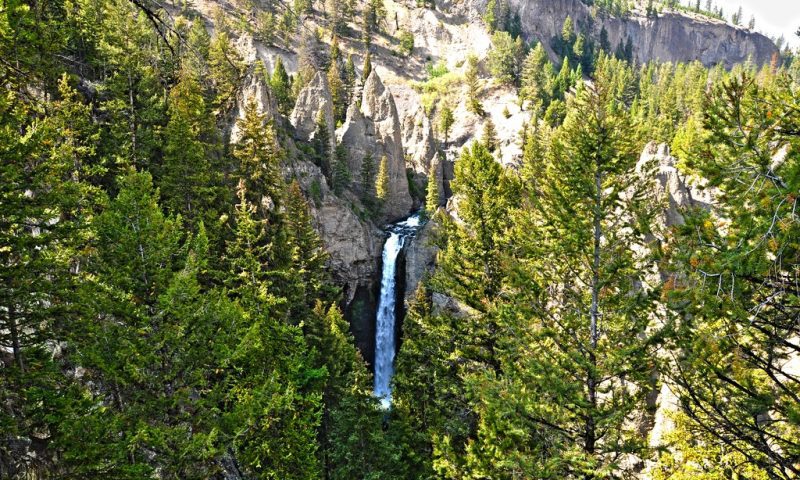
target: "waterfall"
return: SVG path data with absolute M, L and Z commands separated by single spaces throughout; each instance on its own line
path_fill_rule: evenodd
M 392 225 L 388 228 L 389 234 L 383 249 L 382 258 L 383 263 L 380 294 L 376 318 L 376 337 L 374 371 L 374 393 L 381 401 L 383 407 L 388 409 L 391 403 L 391 390 L 390 383 L 394 370 L 394 360 L 396 348 L 395 330 L 396 314 L 395 302 L 398 297 L 396 282 L 396 262 L 406 240 L 415 234 L 420 225 L 419 214 L 415 214 L 403 221 Z

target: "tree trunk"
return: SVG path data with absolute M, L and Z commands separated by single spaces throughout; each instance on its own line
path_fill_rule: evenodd
M 20 334 L 15 316 L 15 310 L 12 304 L 8 307 L 9 331 L 12 342 L 12 349 L 15 360 L 18 366 L 22 372 L 26 371 L 21 350 Z
M 596 445 L 596 428 L 594 416 L 597 404 L 597 383 L 596 366 L 597 362 L 595 352 L 598 342 L 599 294 L 600 243 L 602 234 L 601 223 L 602 182 L 601 173 L 598 165 L 595 174 L 595 189 L 593 223 L 593 250 L 590 319 L 590 342 L 589 359 L 590 365 L 587 374 L 587 386 L 590 409 L 586 419 L 584 451 L 589 454 L 594 454 Z

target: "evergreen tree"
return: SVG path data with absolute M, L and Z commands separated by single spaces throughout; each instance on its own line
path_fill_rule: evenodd
M 382 0 L 368 0 L 364 8 L 364 23 L 368 28 L 369 32 L 375 32 L 379 30 L 380 24 L 386 16 L 387 14 L 386 8 Z
M 492 48 L 489 53 L 488 61 L 490 70 L 493 76 L 501 83 L 511 85 L 516 85 L 519 80 L 521 63 L 525 54 L 524 46 L 520 37 L 515 40 L 506 32 L 502 31 L 498 31 L 493 34 L 492 41 Z
M 501 285 L 499 236 L 506 227 L 507 219 L 503 212 L 512 202 L 514 187 L 483 142 L 474 142 L 470 148 L 465 148 L 456 162 L 456 178 L 452 183 L 453 194 L 457 199 L 459 207 L 459 217 L 464 220 L 465 225 L 449 235 L 447 249 L 442 253 L 441 274 L 436 276 L 435 287 L 451 294 L 471 307 L 482 310 L 486 308 L 486 300 L 491 299 L 498 293 Z M 472 260 L 462 262 L 467 258 Z
M 544 48 L 541 44 L 537 44 L 527 55 L 523 64 L 522 70 L 520 96 L 524 100 L 531 102 L 532 111 L 536 113 L 542 113 L 548 106 L 552 96 L 551 91 L 555 76 L 552 64 L 550 63 Z
M 455 379 L 450 366 L 442 353 L 452 351 L 450 322 L 443 318 L 431 315 L 431 305 L 424 286 L 420 285 L 416 292 L 403 323 L 403 343 L 397 358 L 397 365 L 393 383 L 393 417 L 389 427 L 396 436 L 400 438 L 405 448 L 401 452 L 401 461 L 406 467 L 409 478 L 435 478 L 433 463 L 434 459 L 434 446 L 439 432 L 444 430 L 445 425 L 456 427 L 458 416 L 449 414 L 459 411 L 463 404 L 460 399 L 451 395 L 443 399 L 442 392 L 453 392 Z
M 153 318 L 159 310 L 159 298 L 168 292 L 179 255 L 181 235 L 179 221 L 163 215 L 149 173 L 132 173 L 120 179 L 119 194 L 93 224 L 97 246 L 86 266 L 95 282 L 80 291 L 84 303 L 94 312 L 74 325 L 68 338 L 79 353 L 86 380 L 103 387 L 103 392 L 85 392 L 90 403 L 102 404 L 104 408 L 87 409 L 86 414 L 71 419 L 64 430 L 80 449 L 68 445 L 67 461 L 75 475 L 88 477 L 107 474 L 122 478 L 135 478 L 151 474 L 154 467 L 147 461 L 145 449 L 156 447 L 156 442 L 141 437 L 161 433 L 163 439 L 170 435 L 161 415 L 154 414 L 150 423 L 144 421 L 153 412 L 165 413 L 164 405 L 169 397 L 164 387 L 169 375 L 168 356 L 160 356 L 171 353 L 167 344 L 171 332 Z
M 424 212 L 427 217 L 432 217 L 436 212 L 441 203 L 438 184 L 436 165 L 432 161 L 428 174 L 426 197 Z
M 353 344 L 353 338 L 348 332 L 348 324 L 337 307 L 332 306 L 325 312 L 320 302 L 315 311 L 316 323 L 309 329 L 310 345 L 315 348 L 328 374 L 323 392 L 324 407 L 321 423 L 321 455 L 326 473 L 331 479 L 372 478 L 388 478 L 397 472 L 398 465 L 394 464 L 392 447 L 381 428 L 381 412 L 371 390 L 371 377 L 360 354 Z
M 395 396 L 403 427 L 401 433 L 413 450 L 408 462 L 413 470 L 426 471 L 431 468 L 447 479 L 467 476 L 465 449 L 474 439 L 477 405 L 471 399 L 464 381 L 473 371 L 496 370 L 497 324 L 489 313 L 499 293 L 505 277 L 501 260 L 506 247 L 502 235 L 510 223 L 506 211 L 514 203 L 516 185 L 480 142 L 474 142 L 471 147 L 464 149 L 456 163 L 456 177 L 452 184 L 453 194 L 459 206 L 459 223 L 442 214 L 437 223 L 443 237 L 438 258 L 439 267 L 431 279 L 430 288 L 458 301 L 460 312 L 457 316 L 446 312 L 434 315 L 429 313 L 428 301 L 420 298 L 424 293 L 420 292 L 407 317 L 405 336 L 398 363 Z
M 735 25 L 740 25 L 741 23 L 743 13 L 742 11 L 742 7 L 740 6 L 738 10 L 734 13 L 732 15 L 731 22 Z
M 220 31 L 213 37 L 209 50 L 209 60 L 210 76 L 217 94 L 215 103 L 221 108 L 226 109 L 231 108 L 234 97 L 244 70 L 244 64 L 242 59 L 224 31 Z
M 362 80 L 366 80 L 369 76 L 372 71 L 371 56 L 370 52 L 368 49 L 364 59 L 362 75 Z
M 484 112 L 483 107 L 479 99 L 480 91 L 480 84 L 478 68 L 478 59 L 473 55 L 469 55 L 467 58 L 467 65 L 465 75 L 465 82 L 467 90 L 467 107 L 469 111 L 477 115 L 483 115 Z
M 291 258 L 290 268 L 292 291 L 287 300 L 291 309 L 290 316 L 292 323 L 298 323 L 304 319 L 313 308 L 316 302 L 320 300 L 326 300 L 332 293 L 328 287 L 330 280 L 325 266 L 328 256 L 324 249 L 321 241 L 313 227 L 308 204 L 301 190 L 298 182 L 294 181 L 290 184 L 287 195 L 285 220 L 286 236 Z
M 334 152 L 331 149 L 331 140 L 329 128 L 322 108 L 318 113 L 316 121 L 315 131 L 311 142 L 314 152 L 314 163 L 320 167 L 323 173 L 328 179 L 332 178 L 331 167 L 331 158 Z
M 761 85 L 747 76 L 735 77 L 716 88 L 707 103 L 703 130 L 694 135 L 696 142 L 681 149 L 683 160 L 690 171 L 704 175 L 719 191 L 720 210 L 689 212 L 675 239 L 673 283 L 667 297 L 676 317 L 671 347 L 684 352 L 675 361 L 671 374 L 685 419 L 685 430 L 699 447 L 687 453 L 700 456 L 705 463 L 721 452 L 726 464 L 741 463 L 763 471 L 763 478 L 790 478 L 798 474 L 796 459 L 800 453 L 795 442 L 800 428 L 796 414 L 798 381 L 787 369 L 786 360 L 798 351 L 795 344 L 786 340 L 797 336 L 796 307 L 798 295 L 794 283 L 798 266 L 797 221 L 793 221 L 798 181 L 796 153 L 790 153 L 781 161 L 776 161 L 776 151 L 797 140 L 797 98 L 784 83 Z M 702 455 L 705 444 L 709 456 Z
M 443 148 L 446 148 L 448 142 L 450 130 L 455 121 L 453 113 L 448 103 L 444 101 L 439 112 L 438 123 L 439 129 L 444 137 L 443 142 Z
M 346 111 L 350 104 L 352 103 L 354 94 L 357 75 L 353 60 L 352 55 L 348 54 L 347 62 L 345 64 L 343 75 L 343 87 L 345 95 L 345 102 L 347 106 L 345 109 L 345 118 L 346 116 Z
M 189 51 L 185 56 L 183 68 L 197 78 L 204 78 L 208 68 L 208 64 L 211 40 L 204 23 L 200 18 L 196 18 L 192 23 L 187 36 L 187 41 L 190 47 Z
M 257 14 L 257 21 L 256 19 L 257 26 L 256 37 L 267 45 L 275 45 L 277 36 L 278 22 L 279 20 L 272 11 L 262 11 Z
M 104 86 L 105 94 L 98 108 L 108 120 L 109 132 L 101 138 L 98 148 L 98 155 L 115 158 L 116 167 L 122 170 L 131 166 L 140 169 L 152 167 L 153 160 L 159 157 L 161 143 L 157 132 L 162 127 L 166 116 L 165 107 L 166 91 L 158 75 L 175 74 L 167 69 L 175 65 L 168 62 L 157 62 L 152 60 L 160 55 L 163 46 L 148 20 L 138 13 L 136 7 L 128 2 L 113 1 L 108 3 L 104 14 L 86 21 L 99 23 L 101 32 L 94 41 L 98 50 L 98 61 L 108 73 Z
M 599 46 L 600 50 L 601 50 L 607 54 L 611 54 L 611 47 L 610 42 L 608 37 L 608 33 L 604 26 L 601 28 L 599 42 Z
M 335 162 L 333 168 L 332 181 L 334 193 L 340 196 L 350 184 L 351 180 L 352 180 L 349 165 L 347 159 L 347 151 L 343 145 L 337 145 L 335 152 Z
M 194 228 L 202 218 L 210 225 L 216 220 L 215 209 L 221 199 L 220 183 L 212 166 L 211 159 L 215 152 L 216 135 L 213 119 L 208 112 L 197 80 L 186 74 L 171 91 L 168 111 L 170 118 L 165 129 L 164 156 L 159 184 L 164 206 L 174 214 L 181 214 Z
M 321 400 L 314 385 L 324 376 L 324 370 L 314 367 L 299 327 L 291 325 L 287 318 L 286 298 L 273 294 L 272 279 L 286 277 L 270 267 L 270 243 L 264 242 L 266 222 L 255 217 L 255 206 L 249 203 L 244 182 L 240 182 L 235 218 L 235 230 L 226 252 L 230 267 L 227 284 L 244 310 L 242 320 L 236 324 L 239 343 L 230 353 L 226 363 L 231 370 L 230 387 L 224 396 L 229 408 L 224 414 L 223 422 L 234 439 L 233 451 L 245 470 L 258 478 L 318 478 L 321 473 L 316 450 L 316 439 Z
M 486 8 L 483 19 L 490 33 L 494 33 L 494 32 L 498 27 L 498 22 L 496 14 L 497 6 L 497 0 L 489 0 L 487 3 Z
M 386 156 L 383 156 L 380 161 L 375 182 L 375 197 L 378 203 L 379 208 L 383 207 L 388 199 L 389 195 L 389 183 L 388 164 L 388 160 Z
M 577 39 L 575 32 L 574 22 L 570 16 L 567 16 L 562 26 L 561 34 L 554 42 L 554 49 L 559 56 L 574 59 L 572 58 L 574 45 Z
M 290 79 L 286 71 L 280 56 L 278 56 L 270 79 L 270 87 L 272 92 L 275 97 L 279 112 L 285 115 L 290 114 L 294 106 L 294 99 L 292 95 L 292 88 Z
M 343 15 L 343 10 L 340 0 L 326 0 L 324 3 L 325 14 L 328 20 L 331 31 L 335 34 L 344 34 L 347 27 L 347 20 L 345 15 Z
M 251 203 L 258 206 L 261 214 L 264 218 L 269 216 L 273 218 L 281 203 L 285 184 L 281 175 L 281 163 L 283 159 L 283 153 L 277 140 L 272 122 L 266 122 L 264 115 L 257 112 L 255 103 L 251 101 L 246 105 L 244 118 L 241 122 L 241 134 L 239 140 L 233 149 L 233 157 L 237 162 L 235 178 L 244 183 L 245 190 Z
M 488 118 L 484 124 L 483 132 L 482 137 L 482 142 L 488 152 L 492 153 L 498 149 L 498 141 L 496 128 L 491 118 Z
M 371 154 L 367 154 L 367 156 L 363 159 L 359 175 L 361 199 L 362 204 L 370 210 L 374 205 L 375 199 L 375 187 L 376 183 L 375 178 L 375 163 Z
M 583 87 L 544 157 L 535 159 L 530 171 L 536 173 L 527 213 L 515 217 L 521 222 L 515 227 L 520 239 L 528 239 L 522 258 L 538 259 L 517 276 L 520 299 L 512 301 L 513 307 L 499 312 L 499 329 L 516 333 L 499 355 L 501 364 L 525 366 L 508 370 L 501 367 L 504 377 L 488 372 L 474 377 L 474 388 L 486 395 L 485 421 L 471 454 L 479 467 L 500 476 L 518 464 L 494 467 L 492 456 L 482 455 L 483 441 L 505 445 L 500 457 L 516 458 L 532 476 L 598 476 L 621 467 L 613 460 L 626 452 L 645 453 L 645 446 L 631 422 L 649 387 L 651 350 L 646 336 L 653 299 L 638 286 L 642 272 L 638 247 L 644 243 L 652 209 L 644 186 L 636 183 L 636 148 L 628 137 L 629 127 L 619 99 L 614 96 L 613 79 L 601 74 L 593 86 Z M 503 418 L 514 418 L 514 411 L 526 411 L 526 416 L 504 423 Z M 501 402 L 502 391 L 519 391 L 508 396 L 514 400 Z M 546 357 L 530 354 L 547 350 Z M 567 376 L 551 372 L 575 372 Z M 540 141 L 542 137 L 532 136 L 531 141 Z
M 8 61 L 20 55 L 15 65 L 31 74 L 23 79 L 2 65 L 0 72 L 7 82 L 0 109 L 0 203 L 2 207 L 0 226 L 0 344 L 4 350 L 0 378 L 0 400 L 4 404 L 0 420 L 5 439 L 0 442 L 0 469 L 3 475 L 25 475 L 52 470 L 48 459 L 22 458 L 15 454 L 14 443 L 37 437 L 43 450 L 60 455 L 69 444 L 64 441 L 68 434 L 62 427 L 72 408 L 79 411 L 86 406 L 73 381 L 63 374 L 52 346 L 64 341 L 79 320 L 89 314 L 87 307 L 76 295 L 85 279 L 85 244 L 91 233 L 90 226 L 100 194 L 90 181 L 103 171 L 96 155 L 97 131 L 91 120 L 91 107 L 83 103 L 64 77 L 58 82 L 58 98 L 49 104 L 32 103 L 21 82 L 34 82 L 50 68 L 36 59 L 39 54 L 47 54 L 53 45 L 38 45 L 38 40 L 54 38 L 33 36 L 13 51 L 6 50 L 9 31 L 0 26 L 0 49 Z M 54 29 L 49 12 L 38 12 L 35 24 L 23 16 L 13 32 L 28 35 L 40 29 Z M 42 118 L 40 108 L 45 106 L 50 115 Z M 46 438 L 40 438 L 43 431 L 51 432 Z
M 344 75 L 339 66 L 338 61 L 333 60 L 327 74 L 328 82 L 329 83 L 334 114 L 334 122 L 337 124 L 344 121 L 349 103 L 349 97 L 348 97 L 345 83 L 343 79 Z

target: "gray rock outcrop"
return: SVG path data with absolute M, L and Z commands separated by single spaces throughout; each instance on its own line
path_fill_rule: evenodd
M 440 199 L 444 198 L 442 165 L 437 148 L 437 144 L 434 134 L 432 123 L 421 107 L 413 114 L 403 116 L 402 129 L 403 144 L 405 148 L 408 166 L 412 171 L 412 177 L 422 198 L 419 199 L 424 202 L 426 182 L 430 181 L 429 177 L 433 168 L 433 179 L 436 183 Z
M 421 281 L 432 272 L 435 266 L 436 257 L 439 249 L 433 242 L 434 231 L 436 227 L 435 220 L 430 220 L 423 226 L 411 240 L 405 249 L 405 297 L 406 303 L 413 299 L 416 291 Z
M 264 76 L 258 73 L 255 68 L 251 68 L 245 77 L 243 85 L 236 97 L 236 105 L 233 112 L 233 120 L 230 132 L 231 143 L 236 143 L 240 136 L 240 124 L 245 116 L 245 110 L 249 102 L 254 102 L 257 112 L 265 116 L 265 121 L 276 119 L 277 107 L 276 101 L 264 79 Z
M 685 175 L 681 174 L 676 165 L 677 159 L 671 155 L 668 145 L 650 142 L 644 149 L 637 164 L 637 169 L 642 176 L 644 180 L 650 179 L 654 182 L 657 196 L 666 201 L 665 209 L 658 220 L 664 227 L 683 224 L 684 220 L 681 210 L 690 207 L 699 207 L 708 208 L 711 203 L 710 192 L 702 191 L 696 186 L 689 183 Z
M 578 29 L 588 31 L 595 42 L 599 41 L 601 29 L 605 28 L 611 49 L 630 40 L 634 58 L 641 63 L 656 60 L 666 62 L 684 62 L 698 60 L 708 67 L 722 62 L 727 68 L 750 59 L 757 64 L 766 64 L 778 50 L 771 40 L 759 33 L 715 19 L 697 14 L 672 11 L 660 12 L 656 18 L 647 18 L 640 7 L 622 18 L 605 15 L 592 17 L 592 8 L 580 0 L 509 0 L 511 10 L 519 13 L 524 34 L 529 39 L 537 38 L 549 47 L 552 37 L 560 35 L 565 17 L 570 16 Z M 474 7 L 481 12 L 485 11 L 487 0 L 475 0 Z
M 392 95 L 379 78 L 377 73 L 374 69 L 365 82 L 359 105 L 355 103 L 350 106 L 345 122 L 337 133 L 338 141 L 347 149 L 348 166 L 353 175 L 354 184 L 357 184 L 364 159 L 369 155 L 375 163 L 376 171 L 381 159 L 385 156 L 387 160 L 389 183 L 388 195 L 383 208 L 384 220 L 391 221 L 402 217 L 408 214 L 412 206 L 406 173 L 405 159 L 402 145 L 401 128 L 398 113 Z
M 327 77 L 323 72 L 318 71 L 311 80 L 300 92 L 290 117 L 290 122 L 295 128 L 295 135 L 298 140 L 309 141 L 313 139 L 316 132 L 317 120 L 321 112 L 328 128 L 329 138 L 332 153 L 335 139 L 333 108 L 333 104 Z
M 309 202 L 313 221 L 326 250 L 330 255 L 329 266 L 337 283 L 345 287 L 346 301 L 349 302 L 359 286 L 368 285 L 376 276 L 384 238 L 382 232 L 373 225 L 359 218 L 349 206 L 346 200 L 334 194 L 329 188 L 319 167 L 308 161 L 298 161 L 293 164 L 291 176 L 297 179 L 304 191 L 311 192 Z
M 402 139 L 409 165 L 416 174 L 426 176 L 430 168 L 431 162 L 436 154 L 437 148 L 433 131 L 433 127 L 430 120 L 421 107 L 415 113 L 404 115 L 402 123 Z

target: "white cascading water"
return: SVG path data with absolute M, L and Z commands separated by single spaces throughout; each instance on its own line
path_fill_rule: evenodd
M 383 265 L 380 294 L 376 322 L 376 336 L 374 372 L 374 393 L 381 401 L 383 407 L 388 409 L 391 403 L 391 380 L 394 370 L 393 364 L 396 350 L 395 331 L 396 310 L 395 305 L 398 293 L 396 289 L 396 262 L 407 238 L 415 234 L 420 224 L 419 214 L 416 214 L 403 221 L 392 225 L 389 229 L 390 235 L 386 241 L 383 249 L 382 258 Z

